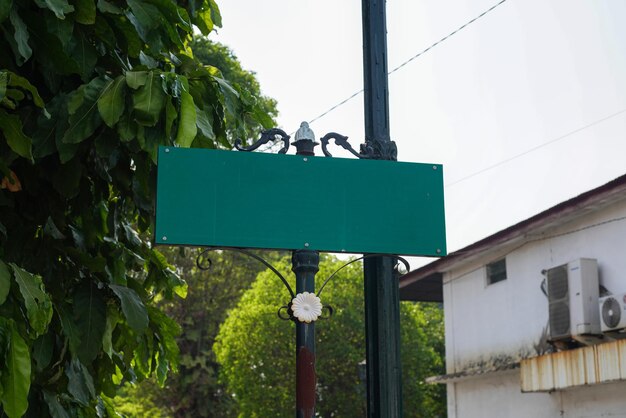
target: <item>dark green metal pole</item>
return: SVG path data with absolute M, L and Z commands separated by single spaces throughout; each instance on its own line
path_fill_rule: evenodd
M 367 369 L 367 388 L 368 418 L 394 418 L 402 416 L 399 315 L 399 306 L 398 277 L 393 273 L 394 260 L 389 257 L 374 257 L 364 260 L 364 271 Z M 395 143 L 390 140 L 389 120 L 387 65 L 386 23 L 385 0 L 362 0 L 364 75 L 365 127 L 366 147 L 370 147 L 376 159 L 397 160 L 397 149 Z M 383 212 L 371 216 L 386 216 Z

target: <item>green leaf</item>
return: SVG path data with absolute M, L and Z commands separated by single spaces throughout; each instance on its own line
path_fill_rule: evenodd
M 67 2 L 67 0 L 45 0 L 45 4 L 47 8 L 54 12 L 54 13 L 58 19 L 65 19 L 65 14 L 69 13 L 74 11 L 74 7 Z
M 214 27 L 214 23 L 212 19 L 210 10 L 197 11 L 196 17 L 193 21 L 200 30 L 202 34 L 206 36 L 210 34 Z
M 9 418 L 19 418 L 25 413 L 28 407 L 28 394 L 30 386 L 31 374 L 31 363 L 29 349 L 26 343 L 19 333 L 14 321 L 0 318 L 0 327 L 6 327 L 10 328 L 10 332 L 7 350 L 5 356 L 5 363 L 2 369 L 2 374 L 0 377 L 0 381 L 4 390 L 2 401 L 4 412 Z
M 138 132 L 138 141 L 142 149 L 148 153 L 154 164 L 157 164 L 158 149 L 159 145 L 165 145 L 164 137 L 162 130 L 155 127 L 146 127 L 140 126 L 141 129 Z M 136 201 L 136 203 L 145 209 L 150 211 L 151 206 L 146 207 L 142 202 Z
M 57 308 L 61 322 L 63 333 L 69 341 L 70 350 L 72 354 L 77 354 L 78 348 L 80 344 L 80 336 L 78 328 L 71 314 L 65 305 L 62 305 Z
M 106 0 L 98 0 L 97 5 L 98 10 L 103 13 L 119 14 L 123 13 L 121 9 L 117 6 L 113 4 Z
M 77 348 L 78 355 L 82 362 L 87 363 L 91 363 L 102 349 L 102 339 L 106 322 L 106 306 L 101 292 L 93 285 L 89 283 L 81 286 L 75 294 L 73 299 L 74 311 L 74 317 L 80 336 L 80 344 Z
M 43 393 L 45 402 L 47 403 L 50 414 L 52 418 L 70 418 L 70 416 L 60 403 L 56 395 L 44 389 Z
M 9 17 L 12 24 L 15 30 L 14 39 L 18 47 L 18 51 L 21 56 L 25 61 L 29 59 L 32 54 L 32 50 L 28 43 L 29 37 L 28 29 L 23 21 L 17 13 L 16 9 L 14 7 L 10 12 Z
M 46 14 L 44 18 L 46 23 L 46 28 L 48 32 L 53 34 L 60 42 L 63 48 L 69 44 L 72 38 L 74 27 L 74 23 L 73 19 L 59 19 L 52 15 Z
M 9 72 L 8 86 L 17 87 L 24 89 L 31 93 L 33 101 L 38 107 L 43 108 L 44 104 L 43 100 L 39 94 L 37 88 L 30 83 L 27 79 L 16 74 L 12 72 Z
M 183 29 L 187 32 L 192 32 L 192 27 L 187 12 L 184 8 L 176 6 L 176 3 L 169 0 L 147 0 L 147 2 L 153 4 L 158 7 L 161 12 L 166 18 L 169 23 L 174 24 L 178 24 Z
M 139 124 L 146 126 L 154 126 L 159 119 L 160 115 L 165 103 L 165 94 L 162 87 L 160 77 L 152 71 L 148 75 L 145 84 L 138 89 L 133 95 L 133 101 L 136 119 Z
M 116 37 L 119 43 L 127 52 L 130 57 L 137 58 L 139 54 L 146 46 L 139 36 L 133 25 L 124 17 L 119 17 L 119 18 L 108 20 L 116 34 Z
M 93 379 L 85 367 L 77 359 L 73 359 L 66 367 L 65 373 L 68 379 L 68 391 L 74 398 L 77 401 L 84 406 L 88 406 L 91 399 L 95 398 L 95 389 Z
M 151 322 L 154 323 L 158 330 L 160 343 L 164 350 L 166 358 L 172 370 L 176 370 L 178 364 L 179 348 L 176 342 L 176 338 L 182 331 L 181 327 L 172 319 L 159 310 L 153 307 L 148 307 L 149 315 Z
M 119 314 L 115 305 L 111 305 L 107 311 L 107 315 L 105 329 L 103 336 L 102 342 L 103 350 L 111 359 L 113 355 L 113 348 L 112 335 L 114 330 L 118 323 L 120 318 Z
M 178 126 L 178 130 L 176 138 L 176 143 L 183 147 L 189 147 L 193 141 L 197 133 L 196 116 L 196 108 L 192 96 L 186 91 L 181 92 L 181 98 L 180 121 Z
M 126 81 L 124 76 L 118 76 L 115 80 L 111 80 L 109 84 L 105 88 L 104 92 L 98 101 L 98 109 L 103 120 L 109 127 L 113 127 L 118 122 L 120 117 L 124 111 L 125 96 L 126 88 Z
M 54 239 L 59 240 L 65 239 L 65 237 L 58 228 L 51 217 L 50 218 L 49 216 L 43 229 L 44 234 L 50 236 Z
M 137 125 L 132 121 L 130 119 L 128 115 L 122 115 L 117 125 L 117 133 L 119 134 L 121 142 L 128 142 L 135 138 L 137 134 Z
M 101 78 L 96 78 L 89 83 L 80 87 L 73 95 L 68 104 L 69 118 L 69 128 L 63 136 L 62 142 L 70 144 L 76 144 L 81 142 L 94 133 L 95 129 L 100 125 L 101 121 L 100 114 L 97 110 L 97 103 L 103 91 L 106 81 Z
M 214 0 L 209 0 L 209 4 L 211 12 L 211 16 L 213 23 L 214 21 L 215 26 L 222 27 L 222 19 L 221 14 L 219 8 L 217 4 Z
M 1 259 L 0 262 L 0 306 L 5 302 L 7 297 L 10 290 L 11 278 L 11 274 L 6 265 Z
M 33 346 L 32 353 L 32 357 L 36 366 L 37 372 L 41 372 L 49 365 L 52 358 L 53 353 L 54 349 L 54 342 L 52 333 L 51 332 L 42 335 L 34 341 Z
M 17 115 L 10 115 L 0 109 L 0 128 L 6 139 L 7 143 L 12 150 L 19 155 L 32 161 L 32 140 L 22 132 L 22 123 Z
M 120 299 L 122 310 L 130 327 L 137 332 L 141 332 L 147 328 L 149 321 L 148 314 L 145 306 L 135 291 L 127 287 L 115 285 L 108 285 L 117 296 Z
M 139 0 L 126 0 L 133 14 L 127 12 L 127 17 L 133 24 L 143 40 L 148 42 L 148 35 L 151 30 L 159 26 L 159 24 L 167 24 L 165 19 L 159 19 L 163 17 L 160 12 L 156 7 Z
M 154 69 L 158 67 L 159 64 L 156 59 L 155 59 L 141 51 L 139 55 L 139 58 L 141 65 L 150 69 Z
M 21 101 L 26 97 L 24 93 L 21 91 L 17 89 L 9 89 L 7 90 L 6 91 L 6 97 L 7 97 L 11 99 L 16 103 Z
M 259 106 L 255 106 L 253 112 L 253 116 L 255 120 L 261 124 L 264 129 L 270 129 L 273 125 L 274 127 L 274 121 L 273 121 L 271 116 L 263 109 Z
M 146 83 L 148 76 L 148 71 L 128 71 L 125 73 L 127 85 L 132 89 L 136 89 L 142 86 Z
M 14 273 L 15 280 L 18 285 L 26 306 L 27 314 L 31 328 L 34 330 L 36 335 L 40 335 L 44 333 L 52 317 L 52 304 L 48 294 L 45 291 L 41 276 L 34 275 L 19 267 L 13 263 L 9 263 Z
M 202 135 L 208 139 L 213 140 L 215 139 L 215 135 L 212 128 L 211 121 L 211 116 L 205 111 L 196 107 L 197 122 L 196 123 Z
M 9 15 L 12 5 L 12 0 L 0 0 L 0 23 L 2 23 Z
M 5 97 L 9 75 L 7 71 L 0 71 L 0 102 Z
M 137 337 L 137 344 L 134 350 L 134 371 L 143 378 L 147 378 L 150 374 L 153 368 L 153 361 L 152 352 L 154 348 L 154 339 L 152 334 L 142 334 Z
M 176 109 L 173 104 L 171 96 L 166 96 L 166 116 L 165 131 L 166 137 L 169 141 L 171 137 L 173 124 L 177 117 L 178 117 Z
M 76 65 L 83 81 L 87 81 L 92 78 L 94 67 L 97 61 L 97 54 L 96 50 L 89 40 L 81 30 L 77 30 L 74 35 L 71 43 L 72 47 L 69 52 L 70 56 Z
M 88 25 L 95 23 L 96 13 L 96 5 L 94 0 L 76 0 L 75 4 L 76 10 L 74 17 L 76 21 L 83 24 Z

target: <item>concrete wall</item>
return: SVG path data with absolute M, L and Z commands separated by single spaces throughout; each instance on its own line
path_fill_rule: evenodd
M 519 386 L 519 372 L 504 372 L 506 373 L 448 384 L 448 418 L 554 418 L 558 417 L 573 418 L 626 417 L 626 383 L 614 383 L 590 386 L 547 393 L 521 393 Z
M 548 302 L 540 287 L 544 277 L 540 271 L 580 258 L 595 258 L 598 262 L 600 283 L 614 294 L 626 293 L 626 218 L 626 202 L 621 202 L 586 215 L 577 220 L 529 238 L 524 244 L 511 248 L 503 248 L 489 254 L 481 259 L 444 274 L 444 301 L 447 373 L 454 373 L 470 370 L 488 370 L 502 364 L 541 354 L 547 347 Z M 474 379 L 449 385 L 449 417 L 559 417 L 561 409 L 554 406 L 554 395 L 520 393 L 519 371 L 502 381 L 499 377 Z M 604 395 L 603 388 L 619 384 L 610 384 L 563 392 L 564 403 L 589 402 Z M 506 256 L 508 280 L 489 285 L 486 281 L 486 264 Z M 612 413 L 602 415 L 597 411 L 585 416 L 582 408 L 573 408 L 570 417 L 626 416 Z M 619 406 L 615 411 L 626 410 L 626 386 L 622 385 Z M 454 415 L 452 407 L 463 410 L 463 414 Z M 505 410 L 505 414 L 495 413 L 499 409 Z M 569 395 L 577 392 L 579 397 Z

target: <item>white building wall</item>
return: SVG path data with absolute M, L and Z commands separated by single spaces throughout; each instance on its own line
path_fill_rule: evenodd
M 519 387 L 519 374 L 514 372 L 506 373 L 448 384 L 449 403 L 448 418 L 597 418 L 601 417 L 626 418 L 626 383 L 614 383 L 570 389 L 548 393 L 521 393 Z
M 540 235 L 529 237 L 526 243 L 512 248 L 504 248 L 457 270 L 447 272 L 443 279 L 447 372 L 451 373 L 492 368 L 501 364 L 537 355 L 545 349 L 548 318 L 548 302 L 541 290 L 542 270 L 557 266 L 579 258 L 595 258 L 598 262 L 600 283 L 612 293 L 626 293 L 626 202 L 621 202 L 592 213 Z M 518 371 L 504 377 L 497 375 L 448 384 L 450 417 L 559 417 L 562 409 L 555 406 L 562 402 L 562 408 L 572 417 L 625 416 L 626 407 L 625 384 L 611 384 L 557 392 L 558 396 L 545 394 L 521 394 Z M 506 255 L 507 280 L 487 286 L 485 265 L 499 259 Z M 616 387 L 620 387 L 621 395 L 608 398 L 617 400 L 604 406 L 599 399 L 606 400 L 604 393 L 614 393 Z

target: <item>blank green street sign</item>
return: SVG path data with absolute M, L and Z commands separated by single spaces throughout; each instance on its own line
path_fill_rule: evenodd
M 353 253 L 376 253 L 425 256 L 441 256 L 446 254 L 442 165 L 386 161 L 300 156 L 214 150 L 163 147 L 159 149 L 156 216 L 156 244 L 295 250 L 300 249 Z

